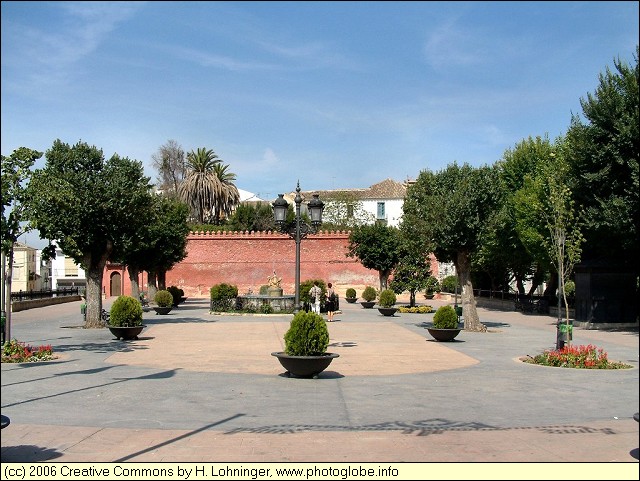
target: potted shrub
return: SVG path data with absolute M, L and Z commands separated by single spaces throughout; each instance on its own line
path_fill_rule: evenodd
M 184 290 L 175 286 L 171 286 L 166 289 L 172 294 L 173 298 L 173 303 L 172 307 L 176 307 L 187 299 L 184 296 Z
M 433 276 L 428 276 L 425 287 L 425 292 L 424 297 L 427 299 L 433 299 L 435 293 L 440 292 L 440 284 L 437 278 Z
M 372 308 L 375 304 L 375 300 L 377 296 L 376 290 L 371 286 L 366 286 L 361 295 L 364 300 L 360 302 L 363 308 Z
M 143 311 L 140 302 L 131 296 L 122 295 L 115 300 L 110 310 L 109 319 L 107 326 L 113 335 L 118 339 L 128 340 L 135 339 L 145 327 L 142 322 Z
M 153 307 L 157 314 L 168 314 L 171 310 L 173 305 L 174 299 L 172 294 L 167 290 L 158 290 L 154 298 L 154 301 L 157 305 Z
M 352 288 L 348 288 L 347 290 L 346 288 L 345 299 L 350 303 L 355 303 L 357 299 L 356 292 L 356 290 Z
M 455 309 L 450 305 L 446 305 L 438 308 L 434 316 L 432 327 L 427 327 L 428 331 L 436 341 L 452 341 L 460 332 L 458 315 Z
M 296 377 L 310 377 L 317 378 L 319 373 L 325 370 L 334 358 L 339 357 L 339 353 L 326 353 L 329 342 L 329 335 L 326 323 L 321 315 L 311 312 L 299 311 L 294 316 L 284 337 L 285 345 L 285 352 L 272 352 L 271 355 L 277 357 L 281 364 L 286 370 L 285 375 Z
M 399 308 L 394 307 L 396 303 L 396 295 L 394 291 L 390 289 L 386 289 L 381 292 L 379 297 L 378 308 L 379 312 L 385 316 L 393 316 L 398 309 Z

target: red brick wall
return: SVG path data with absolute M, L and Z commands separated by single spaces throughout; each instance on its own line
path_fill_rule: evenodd
M 208 297 L 211 286 L 224 282 L 238 286 L 239 293 L 246 293 L 249 289 L 258 294 L 261 285 L 267 284 L 267 278 L 275 272 L 282 280 L 282 287 L 285 294 L 293 294 L 295 279 L 295 241 L 287 235 L 269 232 L 229 232 L 211 233 L 193 232 L 188 236 L 187 257 L 166 274 L 166 286 L 174 285 L 183 289 L 186 297 Z M 317 277 L 333 284 L 340 296 L 349 287 L 354 287 L 359 294 L 366 285 L 379 286 L 378 272 L 365 268 L 355 259 L 346 257 L 349 232 L 321 232 L 302 239 L 300 246 L 300 281 Z M 108 266 L 103 277 L 103 290 L 108 296 L 119 295 L 112 291 L 112 276 L 120 275 L 122 288 L 121 292 L 130 296 L 131 286 L 126 269 L 119 266 Z M 140 279 L 141 289 L 146 290 L 146 272 Z

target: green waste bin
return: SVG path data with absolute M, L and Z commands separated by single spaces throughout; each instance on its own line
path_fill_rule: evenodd
M 572 335 L 573 325 L 564 323 L 560 324 L 559 324 L 558 328 L 560 332 L 561 339 L 566 342 L 572 340 Z

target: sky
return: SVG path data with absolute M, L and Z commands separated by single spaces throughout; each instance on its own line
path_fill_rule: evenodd
M 296 188 L 298 181 L 302 190 L 365 188 L 390 177 L 399 182 L 417 177 L 422 170 L 437 171 L 454 162 L 476 166 L 492 164 L 523 140 L 538 136 L 554 139 L 566 133 L 573 115 L 582 116 L 580 100 L 596 90 L 599 76 L 618 59 L 633 65 L 639 34 L 639 2 L 346 2 L 1 2 L 1 154 L 7 156 L 20 146 L 46 152 L 57 138 L 71 145 L 81 141 L 102 149 L 106 159 L 115 154 L 142 162 L 153 183 L 157 177 L 151 157 L 171 139 L 187 152 L 201 148 L 211 149 L 236 177 L 236 186 L 269 201 Z M 36 247 L 37 234 L 20 240 Z M 35 168 L 45 165 L 45 154 Z

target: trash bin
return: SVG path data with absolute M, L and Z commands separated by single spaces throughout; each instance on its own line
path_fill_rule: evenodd
M 573 326 L 570 324 L 562 323 L 558 326 L 560 333 L 561 338 L 564 342 L 571 341 L 572 339 L 572 332 Z

